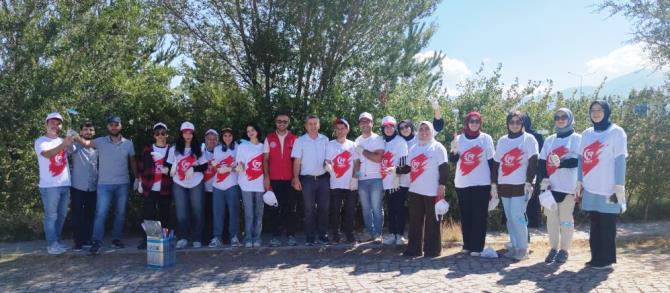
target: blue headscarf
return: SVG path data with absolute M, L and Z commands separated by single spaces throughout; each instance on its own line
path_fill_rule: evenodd
M 556 113 L 561 112 L 562 112 L 568 115 L 567 124 L 565 127 L 561 128 L 555 126 L 555 130 L 557 134 L 558 135 L 565 134 L 574 131 L 574 122 L 573 113 L 567 108 L 561 108 L 556 111 Z

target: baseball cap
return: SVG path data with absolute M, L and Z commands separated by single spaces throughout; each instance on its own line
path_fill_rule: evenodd
M 393 126 L 397 125 L 397 122 L 395 118 L 391 116 L 385 116 L 382 120 L 382 126 L 393 125 Z
M 56 112 L 51 112 L 53 113 L 48 113 L 45 119 L 45 123 L 49 121 L 47 120 L 53 119 L 57 119 L 61 121 L 62 123 L 63 119 L 63 118 L 60 113 Z
M 364 112 L 360 114 L 358 119 L 359 121 L 363 119 L 367 119 L 371 121 L 373 121 L 373 115 L 368 112 Z
M 160 127 L 166 129 L 166 130 L 168 129 L 166 125 L 167 124 L 161 123 L 163 122 L 159 122 L 155 124 L 154 124 L 152 129 L 155 130 Z
M 335 125 L 339 124 L 343 124 L 348 128 L 346 129 L 350 129 L 350 126 L 347 120 L 343 118 L 337 118 L 334 123 Z
M 114 115 L 110 116 L 107 120 L 107 122 L 108 124 L 113 123 L 121 123 L 121 118 L 119 116 Z
M 216 130 L 212 129 L 209 129 L 205 132 L 205 136 L 209 135 L 210 133 L 215 135 L 218 136 L 218 132 Z
M 190 122 L 186 121 L 181 124 L 180 131 L 189 130 L 194 131 L 195 129 L 194 125 Z

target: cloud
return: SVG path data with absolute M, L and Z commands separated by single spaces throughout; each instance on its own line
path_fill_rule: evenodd
M 446 87 L 450 95 L 458 94 L 456 86 L 458 83 L 463 81 L 472 74 L 471 70 L 469 69 L 464 61 L 450 57 L 445 55 L 440 65 L 443 72 L 443 86 Z M 415 55 L 415 58 L 419 60 L 424 60 L 433 56 L 434 51 L 426 51 Z
M 587 70 L 587 74 L 593 74 L 591 79 L 595 78 L 602 79 L 603 76 L 607 76 L 611 78 L 620 76 L 642 68 L 652 67 L 649 57 L 643 50 L 644 44 L 640 43 L 633 44 L 629 44 L 611 51 L 605 56 L 592 59 L 586 62 Z

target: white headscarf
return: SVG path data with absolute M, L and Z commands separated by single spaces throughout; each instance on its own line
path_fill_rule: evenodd
M 421 121 L 418 126 L 417 128 L 417 132 L 420 132 L 421 125 L 425 125 L 424 124 L 428 126 L 430 130 L 430 139 L 427 141 L 422 140 L 421 137 L 420 133 L 417 135 L 419 140 L 419 143 L 422 144 L 431 144 L 436 141 L 435 138 L 436 132 L 432 123 L 428 121 Z

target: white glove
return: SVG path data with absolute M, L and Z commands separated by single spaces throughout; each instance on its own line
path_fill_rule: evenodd
M 492 185 L 491 183 L 491 192 L 490 190 L 491 199 L 498 199 L 499 197 L 498 195 L 497 184 L 493 183 Z
M 386 170 L 387 174 L 392 175 L 390 174 L 395 174 L 395 172 L 397 168 L 396 166 L 390 166 L 392 167 L 388 167 Z
M 365 149 L 363 146 L 359 145 L 357 145 L 355 149 L 356 153 L 358 153 L 359 156 L 362 156 Z
M 435 211 L 436 219 L 439 223 L 439 216 L 444 215 L 448 212 L 449 208 L 449 203 L 443 198 L 435 204 Z
M 547 178 L 543 178 L 540 185 L 540 190 L 542 191 L 547 190 L 550 186 L 550 180 Z
M 334 171 L 331 163 L 328 162 L 324 162 L 324 170 L 328 172 L 330 174 L 332 174 Z
M 450 147 L 450 152 L 454 154 L 458 154 L 457 140 L 455 138 L 451 140 Z
M 161 173 L 166 175 L 168 174 L 170 170 L 166 167 L 162 167 L 161 169 Z
M 170 171 L 170 176 L 173 177 L 176 175 L 177 169 L 176 163 L 172 165 Z
M 439 109 L 440 107 L 439 102 L 437 98 L 436 98 L 432 100 L 431 101 L 431 106 L 434 111 Z
M 533 189 L 532 184 L 527 182 L 524 186 L 524 193 L 526 197 L 526 200 L 529 200 L 532 195 L 533 191 Z
M 627 206 L 625 193 L 625 186 L 623 185 L 615 185 L 615 193 L 617 200 L 618 204 L 621 206 L 621 211 L 622 215 L 627 209 Z
M 556 168 L 560 166 L 560 157 L 557 155 L 553 153 L 552 154 L 548 156 L 548 161 L 550 162 L 550 166 L 556 167 Z
M 392 175 L 390 176 L 394 176 L 393 181 L 393 187 L 391 187 L 395 190 L 399 189 L 400 185 L 399 186 L 400 182 L 400 177 L 397 175 Z
M 217 172 L 221 174 L 231 172 L 232 170 L 232 168 L 228 166 L 223 165 L 217 168 Z
M 138 179 L 137 177 L 134 181 L 133 186 L 133 190 L 138 190 L 138 187 L 141 186 L 140 181 L 139 177 Z
M 492 211 L 492 210 L 496 209 L 500 201 L 500 199 L 496 196 L 497 197 L 493 197 L 489 200 L 488 211 Z
M 137 188 L 137 191 L 139 194 L 143 194 L 143 190 L 144 191 L 142 186 L 141 181 Z
M 237 163 L 239 164 L 235 167 L 235 171 L 238 173 L 242 173 L 244 170 L 244 165 L 240 163 Z
M 191 178 L 193 176 L 194 172 L 194 168 L 192 167 L 190 167 L 185 173 L 185 179 L 187 180 Z
M 353 191 L 357 190 L 358 188 L 358 179 L 356 178 L 352 178 L 350 182 L 350 190 Z
M 70 136 L 74 138 L 80 137 L 79 136 L 79 134 L 75 131 L 71 129 L 68 129 L 66 133 L 66 136 Z
M 576 202 L 577 200 L 578 202 L 582 195 L 582 183 L 581 181 L 577 181 L 576 187 L 574 193 Z

